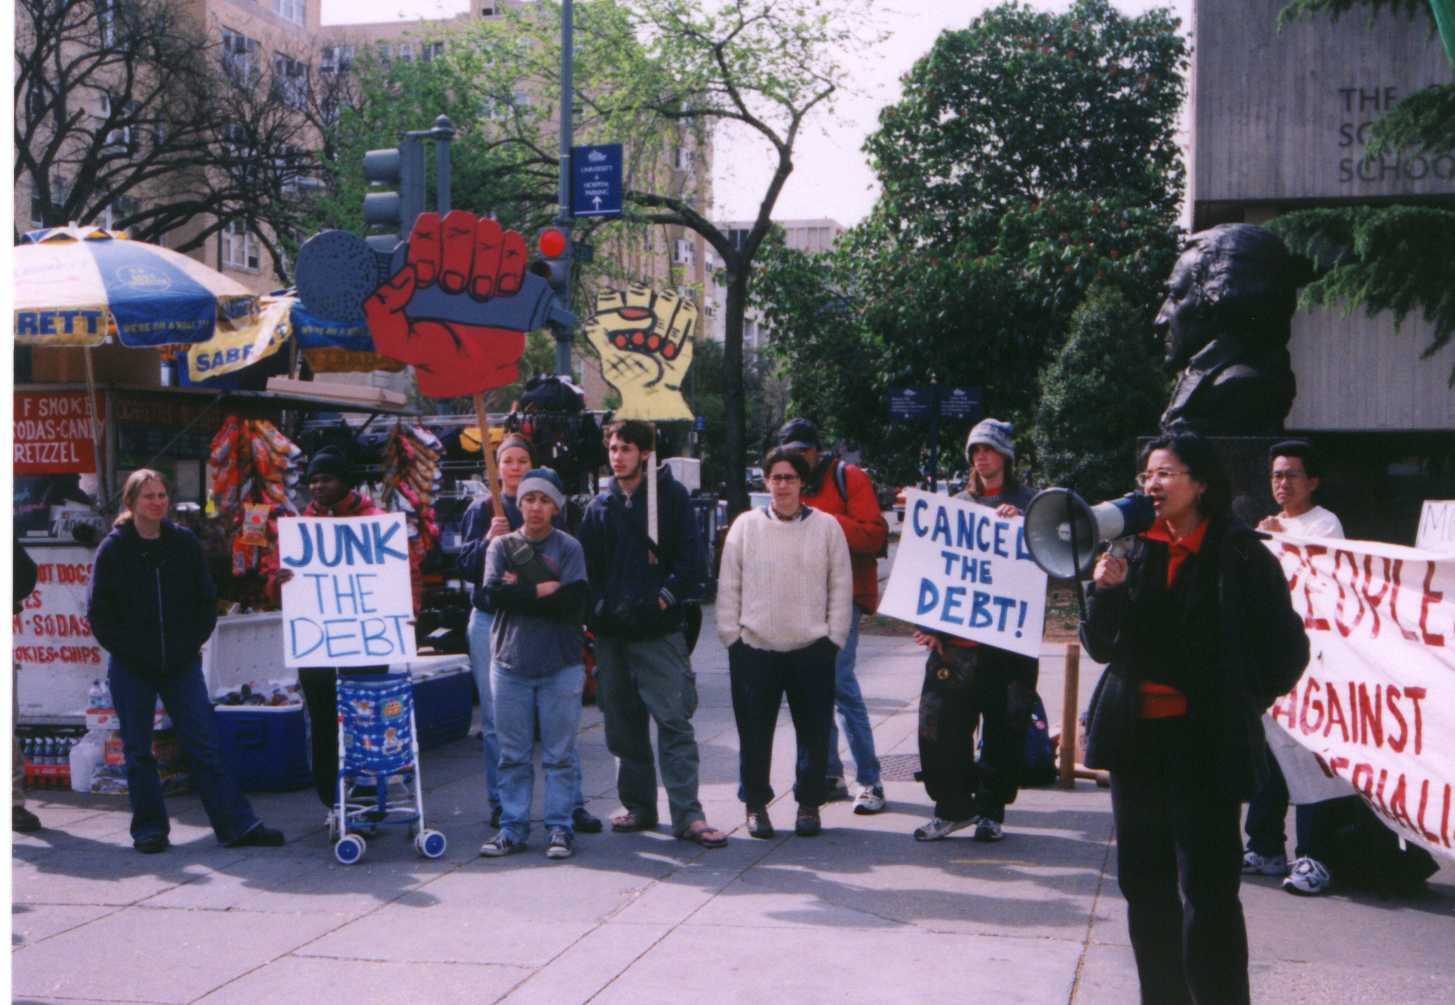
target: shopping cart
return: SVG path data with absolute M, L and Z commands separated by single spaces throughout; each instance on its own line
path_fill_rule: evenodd
M 338 804 L 329 813 L 328 828 L 336 859 L 346 866 L 360 861 L 366 849 L 365 835 L 374 836 L 382 827 L 407 826 L 417 852 L 427 858 L 440 858 L 447 848 L 444 834 L 425 828 L 411 681 L 407 674 L 355 676 L 340 674 L 337 680 L 337 705 L 339 720 Z

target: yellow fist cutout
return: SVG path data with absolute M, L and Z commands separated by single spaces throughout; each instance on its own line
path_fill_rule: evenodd
M 690 420 L 694 417 L 681 393 L 682 383 L 691 363 L 698 312 L 696 305 L 672 292 L 634 285 L 624 293 L 608 289 L 597 294 L 594 316 L 584 325 L 585 336 L 601 360 L 604 379 L 620 394 L 623 404 L 614 413 L 615 418 L 659 421 Z

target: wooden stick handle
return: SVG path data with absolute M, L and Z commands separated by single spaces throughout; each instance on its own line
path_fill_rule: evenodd
M 476 392 L 473 397 L 474 406 L 481 436 L 481 447 L 484 458 L 487 488 L 491 495 L 493 514 L 496 518 L 506 516 L 503 504 L 502 488 L 498 473 L 496 457 L 491 443 L 490 430 L 483 392 Z
M 1065 651 L 1062 721 L 1059 751 L 1059 786 L 1064 789 L 1075 788 L 1078 716 L 1079 666 L 1080 645 L 1068 642 Z

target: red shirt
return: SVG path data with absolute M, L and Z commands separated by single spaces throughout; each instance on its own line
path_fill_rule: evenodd
M 1199 552 L 1208 526 L 1208 521 L 1203 518 L 1192 532 L 1178 540 L 1174 540 L 1166 525 L 1159 522 L 1143 534 L 1144 538 L 1165 543 L 1168 548 L 1166 586 L 1170 589 L 1178 569 L 1187 558 Z M 1187 711 L 1187 700 L 1185 695 L 1175 688 L 1167 685 L 1144 681 L 1139 685 L 1140 697 L 1138 718 L 1161 718 L 1185 715 Z

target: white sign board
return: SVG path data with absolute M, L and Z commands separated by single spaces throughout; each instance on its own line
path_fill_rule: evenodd
M 1326 777 L 1341 779 L 1357 791 L 1397 834 L 1447 858 L 1455 857 L 1455 634 L 1455 557 L 1398 546 L 1359 541 L 1309 541 L 1276 535 L 1266 544 L 1284 566 L 1295 611 L 1303 617 L 1311 648 L 1309 666 L 1294 689 L 1275 703 L 1269 713 L 1274 723 L 1315 756 L 1317 767 Z
M 37 566 L 37 586 L 13 621 L 13 656 L 19 672 L 17 685 L 21 719 L 79 716 L 84 714 L 90 683 L 107 675 L 107 655 L 93 636 L 85 614 L 93 567 L 92 548 L 30 546 L 27 550 Z
M 1046 576 L 1033 562 L 1024 544 L 1023 517 L 998 517 L 990 507 L 912 489 L 906 493 L 905 515 L 894 563 L 878 612 L 921 626 L 1030 656 L 1040 655 L 1045 610 Z
M 1455 500 L 1424 500 L 1415 543 L 1416 548 L 1440 552 L 1455 552 Z
M 412 660 L 416 654 L 407 531 L 402 513 L 336 518 L 281 518 L 278 522 L 280 569 L 292 571 L 292 578 L 282 586 L 283 643 L 286 666 L 372 666 Z

